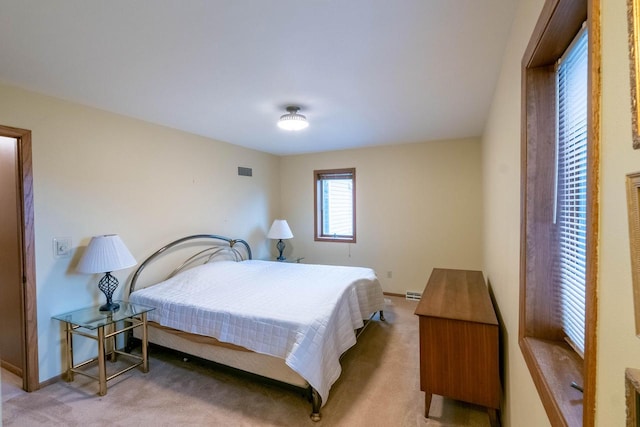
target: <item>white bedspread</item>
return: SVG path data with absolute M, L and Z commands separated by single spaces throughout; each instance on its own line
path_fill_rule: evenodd
M 356 343 L 354 330 L 363 326 L 363 319 L 368 319 L 373 312 L 383 309 L 384 300 L 380 285 L 373 270 L 366 268 L 284 263 L 250 260 L 241 262 L 217 261 L 188 270 L 164 282 L 132 293 L 129 301 L 157 307 L 147 315 L 149 320 L 165 326 L 196 334 L 212 336 L 221 341 L 242 346 L 253 351 L 283 358 L 287 365 L 303 377 L 321 395 L 323 404 L 327 401 L 330 388 L 340 375 L 339 356 Z

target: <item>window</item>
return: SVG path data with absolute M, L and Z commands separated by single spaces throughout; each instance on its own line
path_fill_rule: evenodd
M 314 170 L 315 230 L 315 241 L 356 242 L 355 207 L 355 168 L 347 169 L 325 170 Z
M 520 314 L 519 345 L 551 424 L 594 426 L 596 337 L 597 223 L 598 154 L 599 68 L 599 24 L 597 19 L 599 2 L 584 0 L 546 0 L 522 60 L 521 232 L 520 267 Z M 572 382 L 584 388 L 584 394 L 570 386 Z

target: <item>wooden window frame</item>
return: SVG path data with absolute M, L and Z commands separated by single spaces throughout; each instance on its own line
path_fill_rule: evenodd
M 519 345 L 551 424 L 555 426 L 576 425 L 593 426 L 595 417 L 596 327 L 597 250 L 598 232 L 598 178 L 600 89 L 600 31 L 599 22 L 600 0 L 546 0 L 522 60 L 521 189 L 520 313 L 519 332 Z M 587 208 L 588 221 L 585 353 L 584 360 L 564 341 L 564 334 L 554 314 L 552 282 L 550 276 L 550 262 L 554 241 L 549 218 L 552 218 L 554 181 L 556 96 L 555 63 L 569 45 L 585 20 L 589 34 L 588 61 L 588 173 Z M 584 388 L 583 394 L 569 386 L 573 380 Z M 575 404 L 582 399 L 582 405 Z
M 314 170 L 314 241 L 350 243 L 356 243 L 356 168 L 342 168 L 340 169 Z M 323 175 L 338 175 L 341 174 L 350 174 L 352 177 L 352 224 L 353 236 L 334 236 L 322 234 L 322 220 L 323 216 L 321 211 L 322 207 L 321 199 L 322 194 L 319 190 L 320 183 Z

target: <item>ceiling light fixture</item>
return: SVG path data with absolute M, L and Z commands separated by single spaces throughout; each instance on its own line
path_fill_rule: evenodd
M 281 116 L 278 122 L 278 126 L 282 129 L 292 131 L 296 131 L 301 130 L 307 128 L 309 124 L 305 116 L 297 113 L 301 108 L 294 106 L 290 106 L 285 109 L 289 112 Z

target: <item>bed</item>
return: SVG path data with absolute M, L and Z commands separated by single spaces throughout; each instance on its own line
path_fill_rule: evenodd
M 374 271 L 368 268 L 304 264 L 253 260 L 251 249 L 245 240 L 203 234 L 184 237 L 161 248 L 144 261 L 134 273 L 129 288 L 129 301 L 156 307 L 149 315 L 148 340 L 152 343 L 305 389 L 312 404 L 311 419 L 320 421 L 320 409 L 328 399 L 330 389 L 341 373 L 340 356 L 356 343 L 358 336 L 372 319 L 384 320 L 383 310 L 384 298 Z M 169 274 L 158 273 L 144 284 L 140 276 L 166 257 L 178 266 L 167 270 Z

